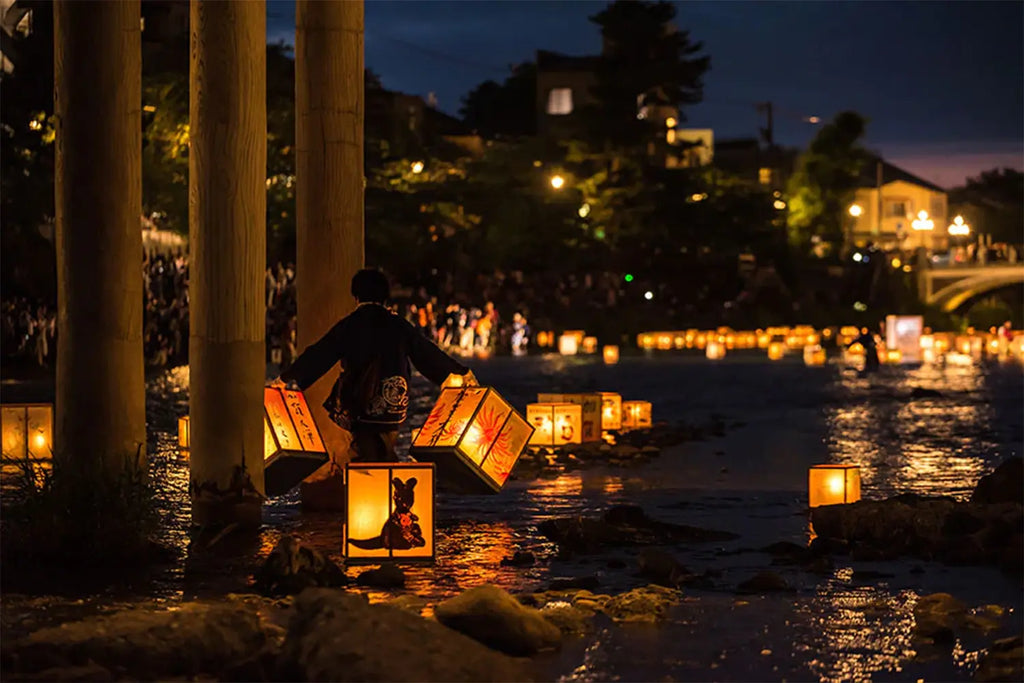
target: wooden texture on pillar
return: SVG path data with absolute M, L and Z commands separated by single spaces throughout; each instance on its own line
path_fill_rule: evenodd
M 143 300 L 141 220 L 141 40 L 139 3 L 59 0 L 54 5 L 54 94 L 56 121 L 56 242 L 58 285 L 58 331 L 55 452 L 58 462 L 89 468 L 105 465 L 110 473 L 119 470 L 139 452 L 144 456 L 146 437 L 143 343 Z
M 189 223 L 190 229 L 190 412 L 192 523 L 216 526 L 229 523 L 259 524 L 263 484 L 263 387 L 265 380 L 265 300 L 264 296 L 266 175 L 266 64 L 265 3 L 261 0 L 234 2 L 191 0 L 191 14 Z
M 298 348 L 303 349 L 324 335 L 335 323 L 354 309 L 355 302 L 350 293 L 351 278 L 364 263 L 364 188 L 363 149 L 364 99 L 364 4 L 362 0 L 296 0 L 296 140 L 297 320 Z M 339 372 L 335 368 L 305 393 L 334 459 L 347 454 L 348 436 L 332 424 L 322 406 Z

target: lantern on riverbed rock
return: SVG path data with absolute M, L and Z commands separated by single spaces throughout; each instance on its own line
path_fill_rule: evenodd
M 770 343 L 767 350 L 767 353 L 769 360 L 779 360 L 783 358 L 785 354 L 785 345 L 781 342 L 776 341 Z
M 816 507 L 826 505 L 843 504 L 857 502 L 861 498 L 860 467 L 853 465 L 841 465 L 823 464 L 812 466 L 809 471 L 809 507 Z
M 435 463 L 445 485 L 467 492 L 499 492 L 533 434 L 533 427 L 492 388 L 475 386 L 458 388 L 444 388 L 410 448 L 410 454 L 418 461 Z
M 620 394 L 612 392 L 598 392 L 602 400 L 601 425 L 602 430 L 606 431 L 613 430 L 618 430 L 622 428 L 622 399 Z
M 571 444 L 578 444 L 582 442 L 582 406 L 577 404 L 556 402 L 541 402 L 528 404 L 526 414 L 527 420 L 534 430 L 529 442 L 530 446 L 548 446 L 553 447 Z
M 52 458 L 53 436 L 53 404 L 33 403 L 24 404 L 3 404 L 0 408 L 0 431 L 2 431 L 2 457 L 26 460 L 43 460 Z
M 435 468 L 432 463 L 351 463 L 345 467 L 346 522 L 343 526 L 343 553 L 348 561 L 417 560 L 433 560 L 435 546 L 434 523 L 434 500 Z
M 619 357 L 619 347 L 615 345 L 605 345 L 602 354 L 604 363 L 607 365 L 613 365 L 618 363 Z
M 178 438 L 177 442 L 179 450 L 186 453 L 190 450 L 190 419 L 188 415 L 186 415 L 178 418 Z
M 318 429 L 302 392 L 276 387 L 265 387 L 264 400 L 264 463 L 266 496 L 271 497 L 286 493 L 328 461 L 329 457 Z
M 587 443 L 600 441 L 602 434 L 602 413 L 603 399 L 600 393 L 538 393 L 537 398 L 537 403 L 569 403 L 579 405 L 581 409 L 581 430 L 580 434 L 582 442 Z
M 576 355 L 578 351 L 578 341 L 575 335 L 566 333 L 561 335 L 558 339 L 558 347 L 560 355 Z
M 646 401 L 633 400 L 622 402 L 622 429 L 644 429 L 652 427 L 651 403 Z
M 708 359 L 715 360 L 724 358 L 726 352 L 725 345 L 720 341 L 708 339 L 706 347 L 706 356 Z
M 823 348 L 819 345 L 808 345 L 803 348 L 803 357 L 806 366 L 823 366 L 826 362 L 826 354 Z
M 597 337 L 584 337 L 582 341 L 582 347 L 583 353 L 588 354 L 592 354 L 596 353 L 597 347 Z

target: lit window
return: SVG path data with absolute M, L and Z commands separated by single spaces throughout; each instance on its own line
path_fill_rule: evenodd
M 889 217 L 906 218 L 908 211 L 907 204 L 903 201 L 892 201 L 887 203 L 885 215 Z
M 549 96 L 547 108 L 547 113 L 551 115 L 567 115 L 572 113 L 573 109 L 573 100 L 571 88 L 554 88 L 549 92 Z
M 772 169 L 763 167 L 759 169 L 759 183 L 763 185 L 770 185 L 772 182 Z

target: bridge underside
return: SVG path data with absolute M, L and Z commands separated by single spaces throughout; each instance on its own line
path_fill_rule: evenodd
M 931 305 L 937 305 L 946 313 L 953 313 L 971 300 L 983 294 L 1016 285 L 1024 287 L 1024 266 L 1009 272 L 1004 271 L 997 274 L 973 276 L 958 280 L 941 288 L 927 297 L 926 302 Z

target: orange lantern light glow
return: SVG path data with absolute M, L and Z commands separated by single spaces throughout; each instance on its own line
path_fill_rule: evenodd
M 786 345 L 781 342 L 771 342 L 768 347 L 767 353 L 769 360 L 779 360 L 783 358 L 785 354 L 785 347 Z
M 558 347 L 560 355 L 576 355 L 578 352 L 578 340 L 576 336 L 572 334 L 566 333 L 558 337 Z
M 276 387 L 265 387 L 264 398 L 264 459 L 266 495 L 270 497 L 286 493 L 328 461 L 329 457 L 318 429 L 302 392 Z
M 534 428 L 491 387 L 443 388 L 438 399 L 412 444 L 410 454 L 418 461 L 434 462 L 442 473 L 445 483 L 467 492 L 499 492 L 504 485 L 516 462 L 532 436 Z
M 583 353 L 588 354 L 592 354 L 596 353 L 597 347 L 597 338 L 590 336 L 588 337 L 584 337 L 582 341 L 582 347 Z
M 826 362 L 826 353 L 820 345 L 808 345 L 803 348 L 803 358 L 806 366 L 824 366 Z
M 652 427 L 652 407 L 651 402 L 635 400 L 631 400 L 622 402 L 622 425 L 623 429 L 645 429 Z
M 620 394 L 612 392 L 598 392 L 602 400 L 601 427 L 603 431 L 622 429 L 622 399 Z
M 390 560 L 433 560 L 435 551 L 435 508 L 434 504 L 435 468 L 432 463 L 351 463 L 345 467 L 346 522 L 343 526 L 343 552 L 349 562 Z
M 708 359 L 715 360 L 721 359 L 725 357 L 726 351 L 724 344 L 718 341 L 709 339 L 707 342 L 705 354 Z
M 528 445 L 535 446 L 560 446 L 570 444 L 578 444 L 582 442 L 582 405 L 567 403 L 540 402 L 527 404 L 526 417 L 528 422 L 535 429 Z
M 178 446 L 180 451 L 188 452 L 190 448 L 190 419 L 188 415 L 186 415 L 178 418 Z
M 861 499 L 860 467 L 853 465 L 839 465 L 823 464 L 812 466 L 809 470 L 809 507 L 828 505 L 852 503 Z
M 603 399 L 600 393 L 539 393 L 537 397 L 537 403 L 569 403 L 579 405 L 581 409 L 581 417 L 580 434 L 582 442 L 588 443 L 600 441 L 602 433 L 602 413 Z
M 5 404 L 0 407 L 0 432 L 2 432 L 2 457 L 26 460 L 47 460 L 52 458 L 53 438 L 53 404 L 35 403 Z
M 602 355 L 605 365 L 613 365 L 618 363 L 619 357 L 619 347 L 615 345 L 607 345 L 603 347 Z

